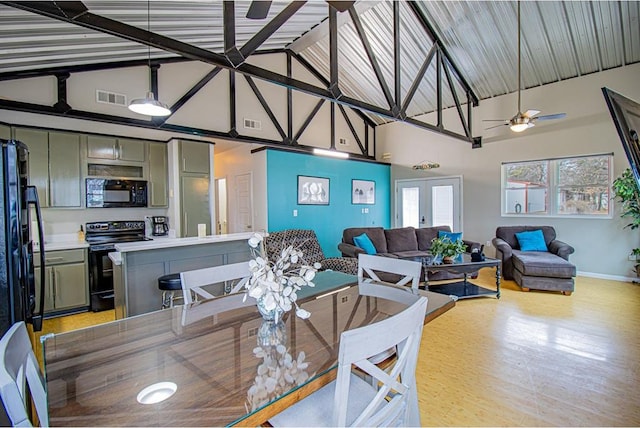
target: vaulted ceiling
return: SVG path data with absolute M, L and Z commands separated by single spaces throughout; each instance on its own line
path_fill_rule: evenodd
M 438 1 L 416 2 L 359 1 L 347 12 L 338 13 L 323 0 L 303 2 L 274 1 L 265 20 L 252 20 L 245 17 L 251 1 L 87 1 L 81 2 L 0 2 L 0 81 L 87 67 L 104 68 L 143 63 L 150 57 L 155 61 L 200 60 L 268 80 L 362 110 L 377 125 L 392 120 L 412 121 L 416 116 L 448 107 L 457 106 L 464 130 L 458 137 L 471 141 L 471 107 L 480 100 L 517 91 L 517 3 L 512 1 Z M 640 1 L 522 1 L 522 88 L 530 88 L 634 63 L 640 62 Z M 328 84 L 322 88 L 311 88 L 251 65 L 251 53 L 286 51 L 314 69 Z M 446 132 L 442 124 L 415 124 Z

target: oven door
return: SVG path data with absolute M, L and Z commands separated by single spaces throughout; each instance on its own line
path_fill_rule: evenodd
M 109 252 L 116 251 L 112 248 L 107 249 L 103 248 L 97 248 L 93 249 L 89 247 L 89 275 L 90 297 L 90 309 L 95 312 L 112 309 L 114 308 L 113 268 L 111 259 L 107 256 Z

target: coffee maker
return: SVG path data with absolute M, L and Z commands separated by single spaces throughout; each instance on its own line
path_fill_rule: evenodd
M 169 233 L 168 217 L 164 216 L 151 216 L 152 234 L 154 236 L 165 236 Z

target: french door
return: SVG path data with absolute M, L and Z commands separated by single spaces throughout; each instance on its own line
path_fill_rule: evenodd
M 396 227 L 404 227 L 411 226 L 415 228 L 448 225 L 452 231 L 462 231 L 462 177 L 433 178 L 402 180 L 396 180 Z

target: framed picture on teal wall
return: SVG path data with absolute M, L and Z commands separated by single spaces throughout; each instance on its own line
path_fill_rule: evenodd
M 352 189 L 351 193 L 352 197 L 352 204 L 375 204 L 375 181 L 352 179 Z
M 297 203 L 300 205 L 329 205 L 329 178 L 306 176 L 298 175 L 298 194 Z

